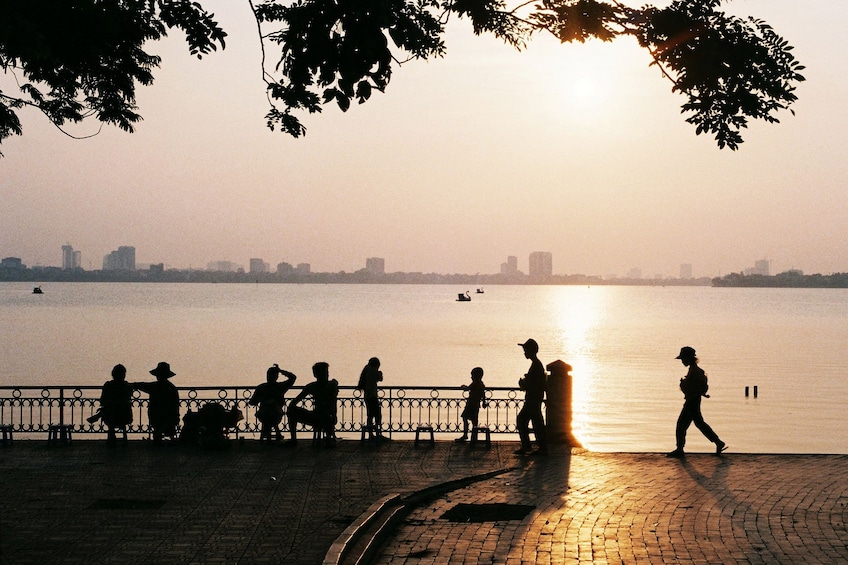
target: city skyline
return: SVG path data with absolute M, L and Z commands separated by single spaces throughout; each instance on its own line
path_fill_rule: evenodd
M 558 271 L 553 269 L 553 253 L 545 251 L 534 251 L 528 255 L 526 272 L 518 267 L 518 257 L 510 254 L 498 269 L 490 271 L 477 271 L 478 274 L 526 275 L 531 278 L 543 278 L 552 276 L 585 275 L 609 280 L 618 278 L 637 279 L 693 279 L 712 278 L 731 273 L 752 274 L 768 276 L 772 274 L 771 261 L 766 259 L 757 259 L 749 266 L 714 275 L 702 274 L 694 275 L 692 263 L 680 263 L 677 275 L 662 273 L 644 274 L 640 267 L 630 267 L 623 276 L 616 273 L 581 273 L 574 271 Z M 189 270 L 222 272 L 263 273 L 289 274 L 294 273 L 309 274 L 313 267 L 307 262 L 292 264 L 286 261 L 279 261 L 274 268 L 271 262 L 259 257 L 250 257 L 247 262 L 247 267 L 236 261 L 224 260 L 214 260 L 206 262 L 205 267 L 196 266 L 182 267 L 169 265 L 163 262 L 141 262 L 138 270 L 154 267 L 158 269 Z M 136 270 L 136 248 L 132 246 L 120 246 L 103 257 L 102 270 Z M 78 268 L 89 271 L 81 263 L 81 251 L 67 243 L 62 245 L 60 267 L 65 270 Z M 367 257 L 359 268 L 350 272 L 363 271 L 375 275 L 380 275 L 392 272 L 426 272 L 419 269 L 408 271 L 386 271 L 386 259 L 382 257 Z M 14 260 L 25 266 L 31 266 L 21 257 L 4 257 L 3 261 Z M 345 269 L 322 271 L 327 273 L 346 272 Z M 800 269 L 787 269 L 781 272 L 804 272 Z M 50 267 L 58 265 L 31 265 L 37 267 Z M 471 273 L 454 273 L 459 274 L 475 274 Z
M 116 246 L 129 242 L 138 249 L 137 262 L 179 268 L 204 268 L 209 261 L 228 260 L 247 266 L 250 258 L 310 264 L 314 271 L 357 271 L 367 257 L 385 257 L 387 270 L 450 273 L 497 272 L 506 255 L 521 257 L 521 270 L 528 273 L 527 256 L 538 249 L 553 253 L 553 272 L 623 276 L 636 267 L 646 276 L 678 277 L 681 264 L 692 264 L 694 277 L 716 276 L 749 268 L 757 260 L 768 259 L 773 273 L 794 269 L 823 274 L 848 271 L 844 154 L 848 146 L 848 115 L 838 110 L 848 98 L 848 61 L 832 54 L 848 51 L 848 4 L 812 0 L 801 5 L 787 0 L 736 0 L 723 7 L 733 14 L 762 18 L 790 42 L 808 80 L 799 86 L 795 115 L 779 113 L 780 124 L 750 123 L 739 151 L 718 150 L 709 135 L 697 136 L 679 113 L 682 102 L 633 40 L 564 45 L 542 36 L 520 53 L 492 38 L 475 36 L 466 22 L 449 24 L 446 58 L 403 65 L 386 91 L 344 113 L 332 108 L 307 118 L 308 135 L 298 140 L 266 129 L 264 88 L 258 68 L 260 54 L 248 6 L 214 0 L 203 4 L 219 17 L 228 34 L 226 50 L 195 60 L 178 33 L 150 48 L 164 59 L 152 86 L 140 89 L 137 103 L 144 120 L 133 135 L 109 127 L 90 139 L 71 140 L 34 112 L 22 111 L 23 135 L 4 141 L 0 163 L 0 254 L 34 265 L 61 265 L 57 252 L 67 241 L 82 252 L 81 267 L 94 270 Z M 86 136 L 94 132 L 85 125 L 68 133 Z

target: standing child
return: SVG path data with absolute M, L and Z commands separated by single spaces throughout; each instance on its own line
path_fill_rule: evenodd
M 481 367 L 475 367 L 471 372 L 471 377 L 472 381 L 470 385 L 462 385 L 462 389 L 468 391 L 468 395 L 465 407 L 461 415 L 463 422 L 463 435 L 455 440 L 457 442 L 463 442 L 467 440 L 469 435 L 469 426 L 478 426 L 478 416 L 481 405 L 485 405 L 485 393 L 486 387 L 482 380 L 484 372 Z

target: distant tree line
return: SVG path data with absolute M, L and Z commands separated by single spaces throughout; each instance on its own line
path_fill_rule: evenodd
M 748 275 L 740 273 L 732 273 L 723 277 L 712 279 L 712 286 L 717 287 L 775 287 L 798 288 L 848 288 L 848 273 L 834 273 L 830 275 L 815 274 L 805 275 L 798 271 L 789 271 L 770 276 L 756 274 Z
M 626 278 L 606 279 L 599 276 L 576 274 L 533 277 L 523 274 L 450 274 L 411 272 L 398 272 L 379 274 L 363 270 L 352 272 L 266 273 L 232 272 L 176 269 L 122 270 L 99 270 L 65 269 L 54 267 L 10 268 L 0 268 L 0 282 L 30 282 L 39 284 L 53 282 L 129 282 L 174 283 L 228 283 L 353 284 L 439 284 L 466 285 L 471 292 L 487 285 L 576 285 L 709 286 L 710 278 L 686 279 L 630 279 Z

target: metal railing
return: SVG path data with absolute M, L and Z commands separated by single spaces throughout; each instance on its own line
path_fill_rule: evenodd
M 105 429 L 99 420 L 93 424 L 86 421 L 99 407 L 100 387 L 94 386 L 0 386 L 0 426 L 24 437 L 49 431 L 52 426 L 65 426 L 75 434 L 105 434 Z M 434 432 L 462 432 L 462 414 L 468 393 L 457 387 L 414 387 L 384 387 L 380 389 L 384 434 L 414 433 L 419 426 L 432 426 Z M 236 437 L 259 433 L 260 425 L 255 415 L 255 408 L 247 404 L 255 388 L 234 386 L 179 387 L 181 414 L 197 410 L 208 402 L 216 402 L 228 409 L 235 407 L 242 411 L 244 418 L 232 431 Z M 489 427 L 492 433 L 514 434 L 516 415 L 523 405 L 523 396 L 517 388 L 487 388 L 485 407 L 480 408 L 478 425 Z M 366 410 L 361 391 L 350 386 L 341 386 L 339 392 L 337 433 L 361 433 L 366 421 Z M 148 399 L 146 394 L 135 391 L 132 399 L 133 423 L 126 428 L 129 434 L 150 435 L 150 429 L 147 418 Z M 302 387 L 296 386 L 287 393 L 287 400 L 293 398 Z M 288 419 L 284 418 L 280 428 L 286 429 Z

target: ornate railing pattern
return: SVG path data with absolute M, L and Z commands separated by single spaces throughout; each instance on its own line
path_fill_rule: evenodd
M 68 426 L 76 434 L 104 434 L 105 430 L 100 422 L 89 424 L 86 419 L 95 413 L 99 406 L 100 386 L 66 386 L 20 387 L 0 386 L 0 426 L 8 426 L 14 433 L 25 434 L 47 433 L 50 426 L 61 425 Z M 462 432 L 461 414 L 465 406 L 467 393 L 458 387 L 415 387 L 384 387 L 380 389 L 383 419 L 383 432 L 389 434 L 414 432 L 418 426 L 431 425 L 435 432 Z M 222 387 L 179 387 L 182 415 L 190 410 L 196 411 L 207 402 L 217 402 L 228 409 L 235 406 L 243 412 L 244 418 L 234 430 L 236 436 L 259 433 L 260 426 L 255 416 L 255 408 L 247 404 L 253 392 L 253 387 L 226 386 Z M 516 415 L 523 405 L 523 396 L 517 388 L 489 388 L 487 392 L 487 405 L 479 410 L 479 425 L 488 426 L 492 433 L 516 433 L 515 425 Z M 342 386 L 339 393 L 337 432 L 359 433 L 364 425 L 366 413 L 361 391 L 349 386 Z M 128 433 L 150 435 L 147 419 L 148 395 L 135 391 L 132 402 L 134 421 L 127 429 Z M 287 399 L 293 398 L 302 387 L 293 387 L 287 395 Z M 285 427 L 287 421 L 284 417 L 281 427 Z

